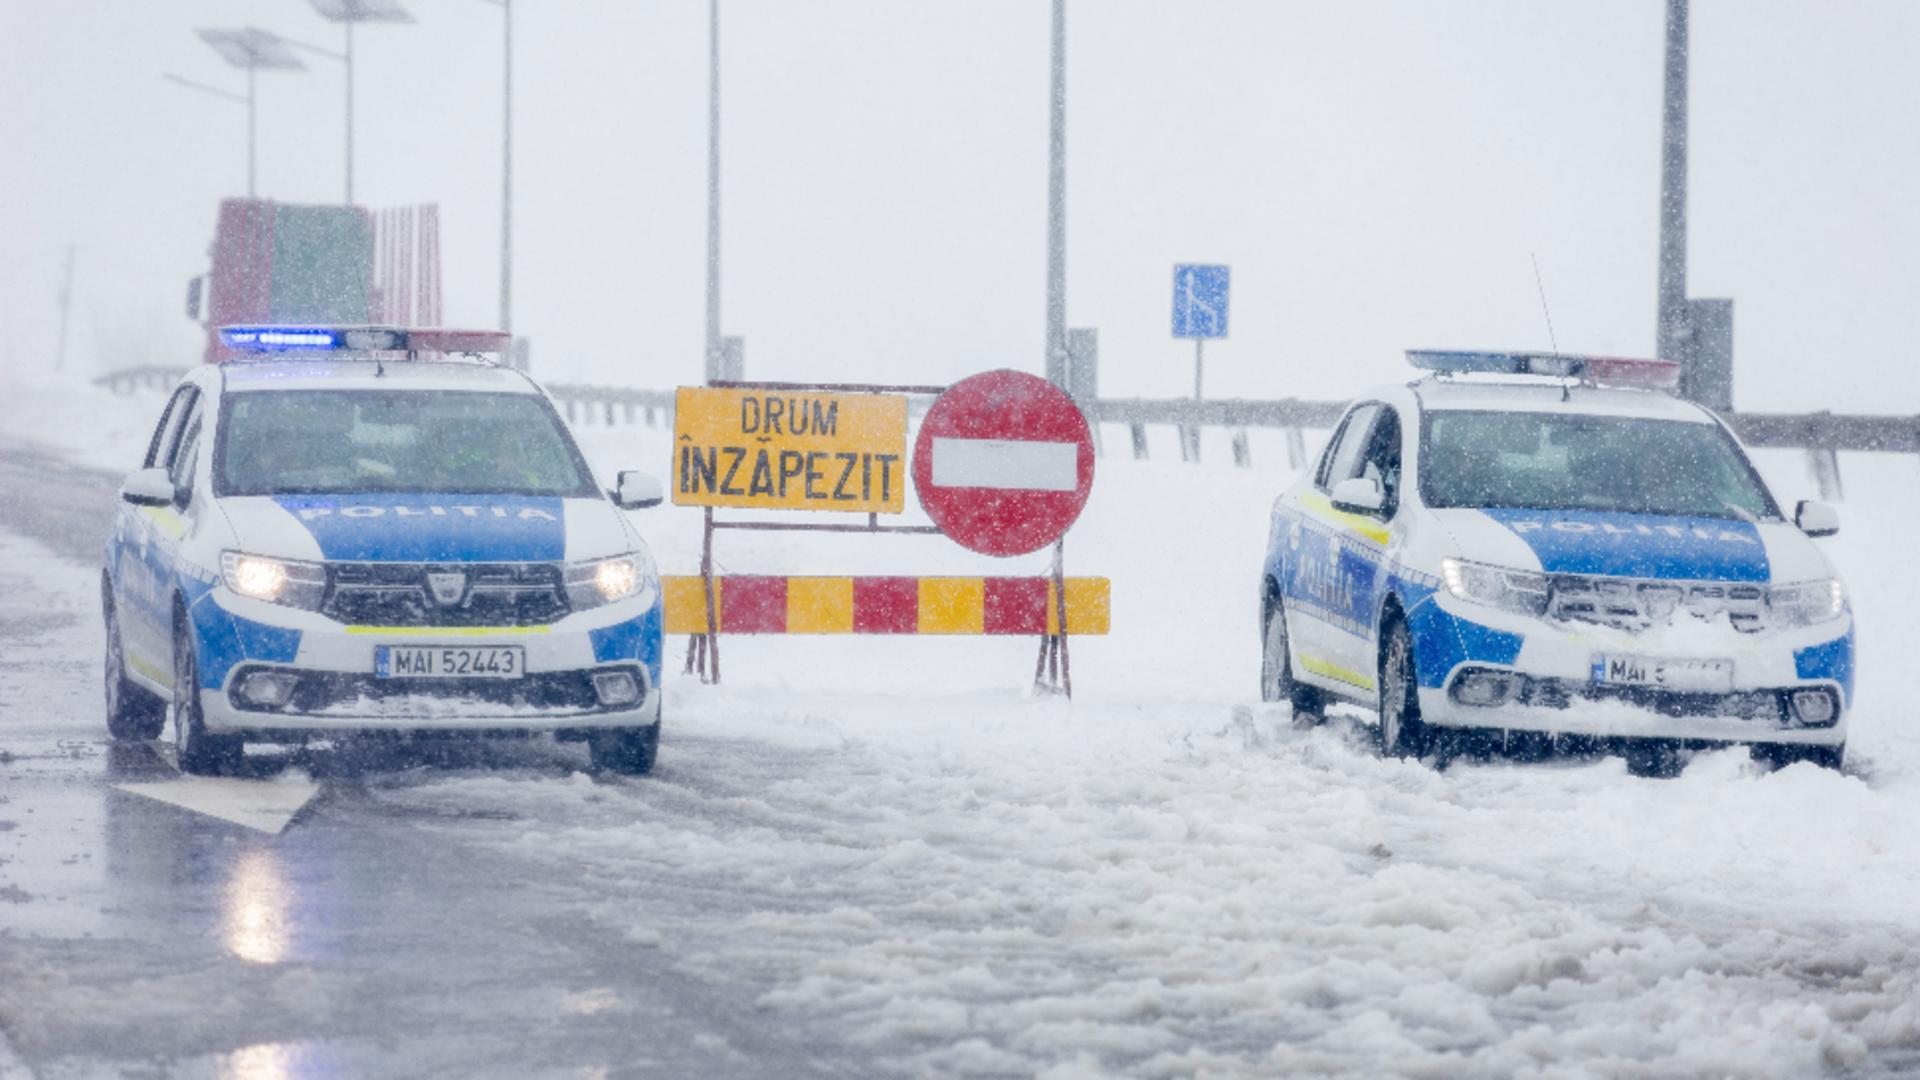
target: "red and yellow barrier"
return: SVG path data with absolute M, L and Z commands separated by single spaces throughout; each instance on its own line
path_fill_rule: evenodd
M 1053 635 L 1060 631 L 1052 579 L 1042 577 L 841 577 L 725 575 L 714 578 L 716 610 L 721 634 L 932 634 Z M 1110 583 L 1106 578 L 1066 578 L 1067 629 L 1070 635 L 1106 635 L 1110 625 Z M 698 576 L 670 576 L 662 579 L 667 634 L 703 634 L 709 632 L 703 579 Z

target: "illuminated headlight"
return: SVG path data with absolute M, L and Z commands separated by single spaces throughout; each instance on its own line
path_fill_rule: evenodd
M 229 551 L 221 555 L 222 575 L 227 588 L 242 596 L 306 610 L 318 610 L 325 595 L 326 579 L 324 567 L 319 564 L 278 559 Z
M 1544 574 L 1499 567 L 1448 557 L 1441 560 L 1442 576 L 1447 589 L 1454 597 L 1522 614 L 1537 616 L 1544 614 L 1547 606 L 1548 588 Z
M 584 610 L 627 598 L 654 586 L 654 573 L 650 562 L 637 554 L 569 564 L 566 571 L 566 586 L 569 603 L 573 610 Z
M 1846 599 L 1844 587 L 1839 579 L 1832 578 L 1783 586 L 1777 586 L 1768 591 L 1768 604 L 1773 620 L 1780 625 L 1811 625 L 1837 618 L 1845 611 Z

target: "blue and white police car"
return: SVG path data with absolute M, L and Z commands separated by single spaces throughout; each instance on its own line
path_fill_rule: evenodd
M 1672 363 L 1541 354 L 1413 351 L 1408 356 L 1427 376 L 1365 394 L 1349 407 L 1315 469 L 1275 502 L 1261 584 L 1263 697 L 1314 714 L 1331 698 L 1377 709 L 1379 742 L 1385 753 L 1415 756 L 1474 738 L 1587 741 L 1644 762 L 1689 745 L 1750 744 L 1763 756 L 1840 766 L 1853 690 L 1854 627 L 1843 584 L 1813 539 L 1838 531 L 1834 508 L 1807 500 L 1785 516 L 1734 436 L 1711 412 L 1670 395 L 1679 371 Z
M 637 472 L 620 473 L 615 491 L 602 490 L 550 400 L 526 375 L 481 358 L 507 344 L 498 333 L 364 327 L 235 327 L 221 331 L 228 346 L 249 356 L 192 371 L 170 396 L 139 469 L 127 477 L 105 552 L 106 702 L 110 733 L 120 739 L 154 739 L 170 724 L 183 770 L 216 773 L 239 763 L 247 740 L 286 742 L 363 733 L 551 733 L 587 743 L 597 768 L 643 774 L 654 762 L 661 720 L 662 610 L 658 576 L 646 546 L 623 512 L 661 502 L 659 481 Z

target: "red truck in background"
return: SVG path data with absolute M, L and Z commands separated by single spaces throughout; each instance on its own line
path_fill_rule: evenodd
M 218 362 L 236 355 L 222 345 L 218 328 L 235 324 L 434 325 L 440 321 L 439 237 L 436 205 L 377 211 L 342 205 L 306 206 L 236 198 L 222 201 L 210 254 L 212 263 L 209 273 L 189 283 L 188 315 L 199 320 L 203 289 L 206 294 L 206 362 Z

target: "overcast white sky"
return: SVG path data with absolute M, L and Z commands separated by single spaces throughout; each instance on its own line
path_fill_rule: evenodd
M 1233 264 L 1232 338 L 1208 348 L 1209 394 L 1339 396 L 1402 373 L 1406 346 L 1546 346 L 1531 258 L 1537 252 L 1562 349 L 1646 355 L 1652 352 L 1663 0 L 1346 0 L 1070 0 L 1069 321 L 1101 328 L 1105 393 L 1173 396 L 1191 390 L 1191 347 L 1168 336 L 1170 265 L 1179 260 Z M 1043 347 L 1047 0 L 725 0 L 725 329 L 746 336 L 749 373 L 759 377 L 952 379 L 991 366 L 1039 369 Z M 1746 408 L 1920 412 L 1919 250 L 1920 6 L 1901 0 L 1695 0 L 1692 294 L 1736 298 L 1737 403 Z M 82 368 L 196 355 L 197 334 L 180 309 L 186 279 L 203 269 L 218 199 L 244 191 L 244 109 L 164 83 L 162 72 L 241 88 L 193 28 L 253 25 L 337 48 L 339 32 L 301 0 L 0 0 L 0 364 L 49 363 L 60 261 L 69 241 L 79 248 L 71 363 Z M 661 387 L 698 379 L 703 322 L 706 5 L 700 0 L 516 0 L 516 329 L 530 335 L 541 375 Z M 406 0 L 419 22 L 359 33 L 358 195 L 371 206 L 438 200 L 443 207 L 448 321 L 491 325 L 497 309 L 500 12 L 482 0 Z M 340 67 L 316 56 L 308 73 L 260 76 L 260 193 L 288 202 L 341 198 Z

